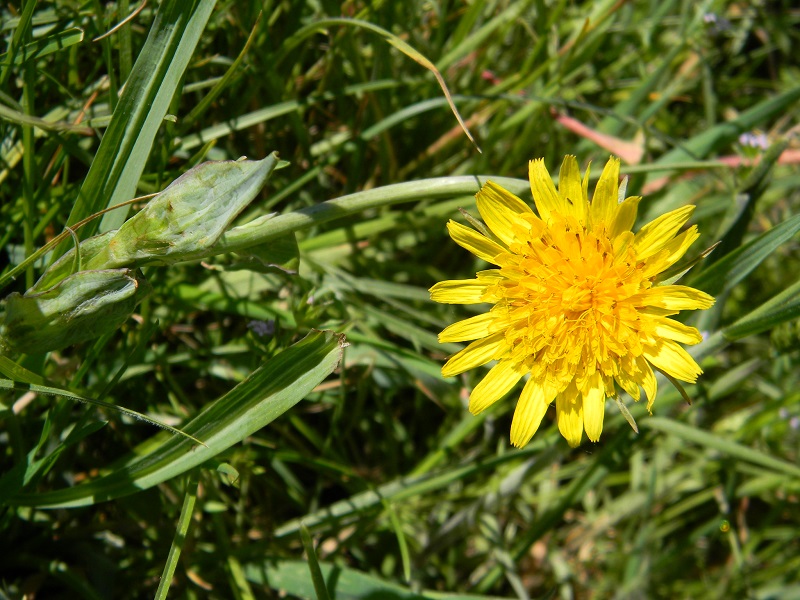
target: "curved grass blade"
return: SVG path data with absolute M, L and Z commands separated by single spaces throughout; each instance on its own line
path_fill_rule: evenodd
M 70 132 L 85 135 L 92 135 L 92 129 L 88 127 L 80 125 L 75 125 L 67 122 L 55 121 L 48 121 L 44 119 L 26 114 L 8 107 L 0 103 L 0 118 L 16 124 L 33 126 L 44 131 L 59 131 Z
M 23 367 L 5 356 L 0 355 L 0 372 L 13 381 L 28 384 L 32 384 L 45 385 L 45 379 L 39 375 Z
M 340 18 L 327 18 L 310 24 L 302 28 L 289 38 L 283 41 L 281 51 L 273 62 L 277 63 L 290 54 L 303 40 L 319 30 L 324 30 L 333 25 L 353 26 L 363 28 L 379 35 L 388 43 L 422 66 L 431 71 L 439 84 L 455 117 L 465 134 L 479 152 L 482 152 L 453 102 L 450 92 L 439 69 L 426 57 L 397 36 L 378 26 L 368 22 L 356 19 Z
M 756 204 L 767 188 L 772 170 L 788 144 L 788 140 L 783 139 L 770 147 L 761 158 L 738 188 L 735 199 L 731 204 L 719 227 L 715 237 L 720 240 L 720 246 L 717 253 L 711 256 L 705 264 L 712 264 L 724 256 L 740 247 L 755 213 Z
M 23 5 L 22 13 L 9 42 L 8 50 L 5 54 L 5 62 L 1 65 L 2 71 L 0 75 L 0 88 L 6 90 L 6 84 L 11 76 L 13 71 L 11 67 L 15 63 L 16 55 L 22 48 L 23 41 L 31 28 L 36 2 L 31 2 Z
M 179 128 L 180 133 L 185 133 L 214 102 L 228 87 L 229 84 L 238 70 L 255 38 L 263 13 L 259 12 L 254 24 L 242 50 L 224 74 L 214 86 L 181 121 Z

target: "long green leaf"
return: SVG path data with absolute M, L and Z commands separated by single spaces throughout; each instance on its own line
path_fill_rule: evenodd
M 355 570 L 326 563 L 320 563 L 321 574 L 331 588 L 332 597 L 336 599 L 365 600 L 504 600 L 496 596 L 478 595 L 424 591 L 417 593 L 410 589 L 384 580 L 372 575 Z M 269 559 L 262 564 L 252 563 L 245 565 L 245 574 L 250 582 L 261 585 L 267 585 L 276 590 L 282 590 L 293 597 L 312 598 L 316 590 L 308 574 L 308 566 L 304 561 L 280 559 L 275 560 Z
M 40 394 L 59 396 L 120 413 L 163 429 L 177 435 L 182 436 L 195 443 L 202 444 L 202 441 L 178 429 L 136 411 L 130 409 L 78 394 L 69 390 L 43 385 L 28 383 L 20 383 L 0 378 L 0 389 L 13 390 L 20 392 L 32 392 Z
M 779 247 L 790 240 L 800 229 L 800 215 L 795 215 L 730 253 L 694 277 L 688 280 L 688 284 L 694 287 L 702 289 L 713 296 L 717 296 L 732 289 Z
M 30 384 L 45 385 L 45 381 L 43 377 L 24 368 L 5 356 L 0 355 L 0 372 L 11 380 L 23 383 Z
M 800 85 L 769 99 L 741 113 L 736 119 L 714 126 L 683 143 L 661 157 L 657 162 L 662 165 L 705 158 L 711 153 L 736 140 L 740 134 L 747 132 L 771 118 L 785 111 L 800 98 Z
M 344 341 L 342 336 L 329 332 L 314 331 L 305 338 L 279 354 L 254 372 L 244 381 L 213 403 L 182 427 L 183 431 L 204 441 L 207 446 L 197 446 L 183 438 L 171 437 L 150 453 L 143 456 L 132 456 L 128 462 L 105 477 L 76 487 L 52 492 L 23 494 L 11 499 L 13 504 L 51 508 L 62 508 L 90 505 L 141 491 L 175 477 L 212 458 L 269 423 L 300 401 L 318 384 L 334 370 L 340 361 Z
M 9 57 L 15 65 L 19 65 L 28 60 L 34 60 L 55 52 L 63 50 L 75 44 L 82 42 L 84 37 L 84 31 L 76 27 L 72 27 L 37 40 L 26 45 L 20 49 L 11 58 L 7 52 L 0 56 L 0 64 L 9 65 Z
M 800 316 L 800 280 L 793 284 L 760 306 L 731 325 L 722 330 L 722 334 L 729 340 L 736 340 L 768 330 L 782 323 Z
M 29 115 L 0 104 L 0 119 L 4 119 L 13 123 L 32 126 L 47 131 L 61 131 L 77 133 L 87 135 L 91 135 L 92 131 L 89 127 L 69 123 L 61 121 L 50 121 Z
M 791 477 L 800 478 L 800 467 L 787 461 L 776 458 L 710 432 L 701 430 L 686 424 L 660 417 L 653 417 L 643 421 L 643 427 L 654 429 L 668 434 L 677 436 L 684 440 L 712 449 L 722 452 L 730 456 Z
M 750 171 L 737 190 L 734 200 L 730 205 L 725 216 L 718 228 L 716 238 L 720 240 L 719 246 L 716 250 L 705 262 L 705 266 L 709 266 L 724 256 L 740 247 L 750 227 L 751 222 L 754 216 L 757 203 L 765 191 L 773 168 L 788 145 L 788 140 L 784 139 L 772 145 L 764 154 L 759 161 Z
M 24 3 L 22 13 L 19 20 L 15 25 L 13 35 L 10 40 L 8 50 L 5 54 L 5 61 L 2 65 L 2 73 L 0 76 L 0 88 L 6 90 L 6 85 L 13 71 L 11 67 L 16 61 L 16 53 L 20 52 L 23 41 L 29 33 L 36 4 L 35 1 Z
M 303 525 L 300 532 L 301 538 L 307 557 L 309 570 L 317 600 L 330 600 L 330 596 L 327 589 L 313 541 L 307 528 Z

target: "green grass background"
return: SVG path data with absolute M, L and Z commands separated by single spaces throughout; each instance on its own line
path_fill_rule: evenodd
M 488 598 L 800 598 L 800 346 L 798 142 L 800 12 L 790 2 L 586 1 L 357 2 L 303 1 L 149 3 L 112 34 L 97 40 L 139 7 L 129 2 L 27 2 L 0 7 L 0 242 L 5 275 L 70 224 L 117 203 L 157 191 L 203 160 L 260 159 L 275 151 L 286 161 L 235 224 L 276 212 L 289 214 L 287 229 L 260 246 L 279 267 L 265 267 L 226 251 L 199 261 L 143 269 L 155 291 L 120 330 L 55 353 L 3 356 L 0 396 L 0 597 L 5 598 L 355 598 L 369 600 Z M 515 394 L 477 418 L 467 413 L 466 396 L 483 371 L 444 381 L 440 364 L 458 345 L 438 345 L 435 334 L 473 308 L 430 303 L 427 289 L 438 280 L 470 277 L 484 266 L 448 239 L 444 224 L 462 208 L 474 214 L 475 176 L 491 175 L 530 200 L 525 180 L 529 158 L 544 157 L 553 174 L 567 152 L 592 165 L 595 178 L 611 152 L 623 155 L 629 194 L 642 194 L 639 225 L 670 208 L 692 202 L 702 236 L 690 255 L 722 242 L 684 281 L 718 296 L 714 309 L 685 318 L 708 335 L 694 351 L 706 373 L 688 391 L 691 407 L 663 380 L 652 417 L 629 401 L 641 431 L 635 435 L 610 401 L 602 439 L 571 450 L 557 432 L 552 408 L 530 445 L 517 451 L 507 442 Z M 184 441 L 109 409 L 78 403 L 66 393 L 102 400 L 180 427 L 194 417 L 226 442 L 195 457 Z M 463 134 L 423 56 L 439 70 L 482 153 Z M 142 203 L 98 217 L 79 232 L 82 237 L 119 226 Z M 27 290 L 47 265 L 41 260 L 5 282 L 2 296 Z M 334 219 L 290 220 L 320 203 L 347 195 Z M 316 328 L 345 333 L 349 343 L 340 359 L 334 338 L 307 333 Z M 765 134 L 770 151 L 741 143 L 744 133 Z M 566 116 L 605 136 L 601 144 L 570 127 Z M 268 321 L 271 332 L 260 336 L 251 322 Z M 35 393 L 44 383 L 61 395 Z

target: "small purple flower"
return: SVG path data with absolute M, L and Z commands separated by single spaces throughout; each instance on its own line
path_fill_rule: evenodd
M 271 335 L 275 332 L 275 321 L 271 319 L 267 321 L 255 320 L 250 321 L 247 326 L 250 329 L 257 335 L 260 337 Z
M 789 425 L 792 430 L 797 431 L 800 427 L 800 417 L 797 416 L 793 416 L 789 421 Z
M 767 149 L 769 143 L 766 135 L 762 133 L 756 134 L 748 132 L 740 135 L 739 138 L 739 142 L 743 147 L 755 148 L 763 150 Z
M 709 31 L 714 35 L 730 30 L 732 26 L 730 21 L 711 12 L 703 14 L 703 22 L 709 26 Z

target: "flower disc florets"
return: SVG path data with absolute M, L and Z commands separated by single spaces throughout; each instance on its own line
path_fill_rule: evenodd
M 448 232 L 459 245 L 499 268 L 478 272 L 476 279 L 443 281 L 430 288 L 432 300 L 445 303 L 494 303 L 490 311 L 451 325 L 439 335 L 440 342 L 472 341 L 466 348 L 449 359 L 441 371 L 449 376 L 498 360 L 470 395 L 470 411 L 477 414 L 508 393 L 522 377 L 527 377 L 512 421 L 511 442 L 518 447 L 527 443 L 538 428 L 549 404 L 555 399 L 559 429 L 571 446 L 578 446 L 584 429 L 592 442 L 600 439 L 606 397 L 616 396 L 615 382 L 638 401 L 642 386 L 651 407 L 657 392 L 652 365 L 678 380 L 694 382 L 702 370 L 678 343 L 693 344 L 702 340 L 698 330 L 668 318 L 681 310 L 709 308 L 715 300 L 701 291 L 678 285 L 657 285 L 659 275 L 679 260 L 699 235 L 695 225 L 678 234 L 693 212 L 694 206 L 683 207 L 655 219 L 634 235 L 631 231 L 640 197 L 619 198 L 619 159 L 611 158 L 600 176 L 591 204 L 588 198 L 588 171 L 581 182 L 576 158 L 568 155 L 563 161 L 557 191 L 541 159 L 529 164 L 531 186 L 538 216 L 520 198 L 489 181 L 476 196 L 478 209 L 491 233 L 490 237 L 450 220 Z

